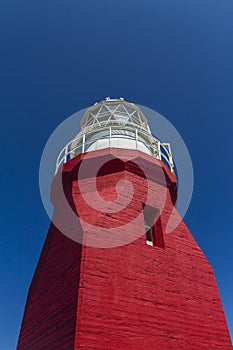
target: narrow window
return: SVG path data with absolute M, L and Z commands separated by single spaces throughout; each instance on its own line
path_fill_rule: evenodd
M 161 221 L 158 209 L 152 207 L 147 205 L 143 205 L 144 215 L 145 232 L 146 236 L 146 243 L 149 245 L 164 248 L 164 242 L 162 228 Z
M 145 215 L 145 212 L 144 214 L 144 219 L 146 235 L 146 242 L 147 244 L 152 246 L 155 239 L 153 239 L 152 225 L 150 222 L 151 221 L 149 215 Z

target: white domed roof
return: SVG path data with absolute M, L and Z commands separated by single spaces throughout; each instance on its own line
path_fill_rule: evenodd
M 106 99 L 96 104 L 92 107 L 87 110 L 80 124 L 81 129 L 90 130 L 94 128 L 103 126 L 112 125 L 122 125 L 124 126 L 129 125 L 139 128 L 143 129 L 150 133 L 150 130 L 146 118 L 139 108 L 132 103 L 127 102 L 122 99 L 114 99 L 106 98 Z

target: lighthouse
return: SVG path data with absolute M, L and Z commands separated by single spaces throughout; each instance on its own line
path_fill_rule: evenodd
M 17 350 L 117 350 L 164 350 L 168 349 L 189 350 L 231 350 L 232 346 L 220 297 L 212 268 L 195 240 L 175 209 L 177 197 L 177 184 L 170 144 L 152 134 L 145 115 L 137 106 L 122 99 L 107 98 L 86 110 L 80 125 L 80 131 L 61 151 L 57 159 L 51 190 L 51 201 L 54 207 L 53 218 L 29 290 L 17 346 Z M 173 219 L 179 222 L 170 233 L 167 228 L 172 226 Z

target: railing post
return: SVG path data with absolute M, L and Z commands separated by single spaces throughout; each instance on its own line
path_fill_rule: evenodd
M 112 134 L 111 136 L 112 130 L 110 125 L 109 130 L 109 148 L 111 148 L 111 138 Z
M 161 143 L 162 142 L 158 141 L 158 150 L 159 160 L 162 160 L 161 153 Z
M 170 168 L 171 172 L 174 173 L 174 168 L 173 157 L 172 156 L 170 143 L 167 144 L 169 154 L 169 158 Z
M 67 161 L 68 149 L 68 145 L 66 145 L 65 150 L 64 163 L 68 162 Z
M 174 172 L 174 167 L 173 160 L 172 156 L 168 157 L 170 158 L 170 169 L 173 174 Z
M 135 137 L 136 145 L 136 149 L 138 149 L 138 131 L 139 130 L 135 129 Z
M 85 151 L 85 134 L 83 135 L 82 146 L 82 153 L 86 152 Z

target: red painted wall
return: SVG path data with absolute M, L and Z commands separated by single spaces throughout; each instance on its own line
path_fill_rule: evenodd
M 115 227 L 114 238 L 109 231 L 104 242 L 121 241 L 122 224 L 128 222 L 130 217 L 140 217 L 142 204 L 146 202 L 153 207 L 157 207 L 165 193 L 165 205 L 160 214 L 164 243 L 164 248 L 146 245 L 143 216 L 135 228 L 144 234 L 131 243 L 118 247 L 110 248 L 97 248 L 75 243 L 58 233 L 54 227 L 50 229 L 29 293 L 20 335 L 18 350 L 62 349 L 109 350 L 117 349 L 152 350 L 175 349 L 184 350 L 201 349 L 224 350 L 232 349 L 231 343 L 221 302 L 212 268 L 183 222 L 170 234 L 164 233 L 176 199 L 176 185 L 174 176 L 157 160 L 138 151 L 124 151 L 125 160 L 121 158 L 122 150 L 114 150 L 114 157 L 118 152 L 120 160 L 114 160 L 107 162 L 110 149 L 90 153 L 88 161 L 90 172 L 78 180 L 78 170 L 84 155 L 79 156 L 64 165 L 62 174 L 63 188 L 70 205 L 83 221 L 80 227 L 85 242 L 97 244 L 103 239 L 98 234 L 98 227 Z M 92 170 L 96 161 L 105 163 L 97 177 L 97 188 L 100 196 L 110 203 L 117 198 L 116 185 L 122 178 L 133 183 L 135 194 L 126 209 L 117 213 L 107 214 L 92 208 L 85 203 L 80 186 L 84 185 L 91 197 L 93 206 L 97 200 L 92 184 Z M 54 180 L 52 191 L 52 200 L 55 205 L 55 214 L 73 230 L 75 225 L 63 209 L 59 185 L 60 174 Z M 133 226 L 124 234 L 134 235 Z M 124 188 L 124 197 L 128 196 L 131 192 Z M 147 180 L 144 173 L 136 163 L 145 169 Z M 148 185 L 151 192 L 148 200 Z
M 75 327 L 76 323 L 77 307 L 78 291 L 79 271 L 81 255 L 81 246 L 67 238 L 62 234 L 51 224 L 39 262 L 34 275 L 28 295 L 18 343 L 17 350 L 44 350 L 57 349 L 61 350 L 74 349 Z

